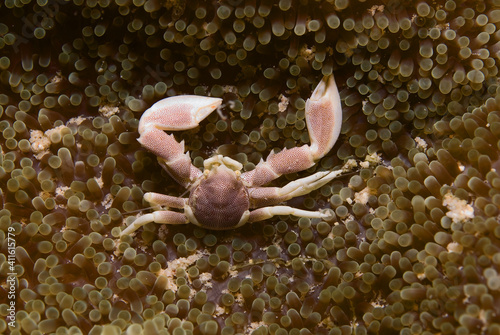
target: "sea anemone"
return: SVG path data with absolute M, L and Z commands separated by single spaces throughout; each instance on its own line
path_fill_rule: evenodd
M 0 333 L 18 334 L 274 334 L 500 334 L 500 212 L 500 96 L 498 81 L 500 2 L 459 1 L 265 0 L 180 1 L 138 0 L 6 0 L 0 7 L 0 197 L 3 208 L 0 213 Z M 161 98 L 183 94 L 222 97 L 225 106 L 192 130 L 178 133 L 196 166 L 215 153 L 229 156 L 250 170 L 273 150 L 299 146 L 309 142 L 305 119 L 305 100 L 323 76 L 335 73 L 343 105 L 342 133 L 333 150 L 306 172 L 287 175 L 275 181 L 277 186 L 320 169 L 337 169 L 348 162 L 353 170 L 310 194 L 288 202 L 311 211 L 331 207 L 336 214 L 332 221 L 281 216 L 230 231 L 216 232 L 195 227 L 148 224 L 132 235 L 119 238 L 121 230 L 139 214 L 153 210 L 142 196 L 151 191 L 180 196 L 184 191 L 161 168 L 155 157 L 137 143 L 139 117 L 148 107 Z

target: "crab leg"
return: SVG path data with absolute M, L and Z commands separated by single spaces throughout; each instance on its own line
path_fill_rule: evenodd
M 342 170 L 338 170 L 334 171 L 324 171 L 318 172 L 310 176 L 293 181 L 282 187 L 257 187 L 249 189 L 249 195 L 251 200 L 252 208 L 254 208 L 276 204 L 290 199 L 299 196 L 307 194 L 316 189 L 324 185 L 342 173 Z
M 339 93 L 336 84 L 332 75 L 325 78 L 319 83 L 306 103 L 305 117 L 311 142 L 311 145 L 305 145 L 290 149 L 285 149 L 278 153 L 271 153 L 267 158 L 265 162 L 261 161 L 254 170 L 242 174 L 242 179 L 250 186 L 261 186 L 279 177 L 280 175 L 304 170 L 314 165 L 316 160 L 317 161 L 329 152 L 335 143 L 339 136 L 342 122 L 342 112 Z
M 188 219 L 184 214 L 166 210 L 160 210 L 155 212 L 143 215 L 139 217 L 121 233 L 121 236 L 129 234 L 146 224 L 150 222 L 153 222 L 169 224 L 183 224 L 188 223 Z M 167 206 L 167 207 L 183 209 L 188 200 L 187 198 L 179 198 L 163 194 L 153 192 L 144 193 L 144 199 L 153 205 Z
M 250 216 L 247 222 L 252 222 L 261 221 L 272 217 L 276 215 L 294 215 L 298 217 L 315 218 L 329 218 L 333 217 L 333 211 L 330 209 L 326 209 L 322 211 L 310 211 L 302 210 L 295 208 L 287 206 L 272 206 L 270 207 L 265 207 L 254 210 L 250 212 Z
M 220 105 L 222 100 L 218 98 L 185 95 L 167 98 L 159 101 L 145 111 L 140 120 L 138 129 L 140 136 L 138 140 L 144 147 L 156 155 L 162 165 L 178 182 L 184 186 L 190 185 L 197 177 L 201 176 L 201 171 L 192 165 L 188 154 L 184 152 L 184 142 L 178 143 L 173 136 L 165 133 L 165 130 L 170 131 L 186 130 L 194 128 Z
M 181 213 L 177 212 L 170 211 L 164 210 L 166 211 L 157 211 L 143 215 L 139 217 L 131 224 L 127 228 L 121 232 L 120 236 L 128 235 L 132 233 L 141 227 L 148 223 L 153 222 L 163 224 L 185 224 L 189 222 L 185 215 Z
M 154 204 L 168 207 L 172 208 L 176 208 L 183 209 L 188 200 L 187 198 L 180 198 L 167 195 L 153 192 L 149 192 L 144 194 L 144 199 L 151 204 Z

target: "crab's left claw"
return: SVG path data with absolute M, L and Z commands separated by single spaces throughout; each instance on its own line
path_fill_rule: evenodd
M 306 101 L 305 116 L 309 135 L 311 142 L 310 149 L 314 160 L 320 159 L 329 152 L 339 137 L 342 123 L 342 111 L 339 93 L 333 76 L 327 76 L 322 79 L 313 92 L 310 98 Z
M 276 154 L 272 152 L 265 161 L 260 162 L 254 170 L 243 173 L 241 178 L 250 186 L 259 186 L 264 185 L 283 174 L 287 174 L 304 170 L 314 165 L 316 161 L 320 159 L 329 152 L 339 137 L 342 123 L 342 111 L 339 93 L 334 79 L 331 75 L 323 78 L 313 92 L 310 98 L 306 101 L 305 112 L 305 117 L 310 138 L 312 144 L 283 150 Z
M 175 179 L 181 184 L 187 186 L 201 175 L 201 171 L 192 165 L 190 158 L 184 151 L 184 142 L 178 143 L 173 136 L 165 133 L 165 130 L 174 131 L 190 129 L 195 127 L 221 104 L 222 99 L 208 97 L 185 95 L 181 96 L 169 97 L 158 102 L 145 111 L 140 120 L 138 128 L 140 136 L 138 140 L 144 147 L 156 155 L 162 164 L 172 176 Z

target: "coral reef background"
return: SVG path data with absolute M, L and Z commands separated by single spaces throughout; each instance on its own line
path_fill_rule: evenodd
M 500 334 L 500 176 L 499 172 L 500 98 L 498 85 L 500 0 L 464 1 L 245 0 L 195 1 L 171 0 L 5 0 L 0 6 L 0 197 L 0 334 L 249 334 Z M 211 95 L 224 98 L 224 107 L 203 121 L 199 128 L 179 134 L 197 167 L 216 151 L 238 160 L 249 170 L 274 149 L 296 147 L 309 142 L 304 116 L 305 101 L 321 78 L 334 72 L 343 102 L 344 122 L 340 139 L 332 151 L 310 170 L 277 179 L 275 186 L 319 170 L 336 169 L 348 162 L 353 170 L 307 196 L 294 199 L 288 204 L 311 210 L 332 207 L 337 216 L 329 222 L 281 216 L 227 232 L 213 232 L 191 226 L 147 225 L 133 235 L 119 239 L 120 231 L 140 213 L 152 211 L 141 197 L 149 190 L 178 196 L 185 192 L 159 166 L 154 156 L 137 144 L 137 124 L 142 112 L 158 99 L 179 94 Z

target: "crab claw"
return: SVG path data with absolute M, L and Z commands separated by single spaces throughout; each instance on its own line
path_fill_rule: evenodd
M 310 149 L 314 159 L 315 160 L 319 159 L 329 152 L 339 137 L 342 123 L 342 111 L 340 98 L 334 78 L 330 75 L 322 79 L 313 92 L 310 98 L 306 101 L 305 114 L 306 121 L 311 143 Z
M 223 99 L 198 96 L 183 95 L 181 96 L 169 97 L 158 102 L 145 111 L 140 120 L 138 128 L 140 136 L 138 139 L 139 143 L 158 157 L 160 162 L 167 170 L 171 175 L 175 179 L 181 184 L 186 186 L 193 182 L 201 173 L 197 168 L 192 165 L 189 155 L 184 153 L 184 142 L 178 143 L 173 136 L 165 133 L 165 130 L 170 131 L 184 130 L 197 127 L 201 121 L 214 111 L 221 103 Z
M 182 95 L 163 99 L 152 105 L 149 109 L 145 111 L 140 120 L 138 129 L 141 136 L 150 126 L 162 130 L 174 131 L 191 129 L 197 127 L 201 121 L 214 111 L 221 103 L 223 99 L 191 95 Z
M 259 163 L 254 170 L 249 171 L 242 173 L 242 179 L 250 186 L 259 186 L 264 185 L 281 175 L 301 171 L 307 169 L 329 152 L 339 137 L 342 123 L 342 111 L 339 93 L 334 78 L 330 75 L 322 79 L 313 92 L 311 97 L 306 101 L 305 112 L 305 116 L 311 144 L 283 150 L 278 153 L 271 153 L 266 160 Z

